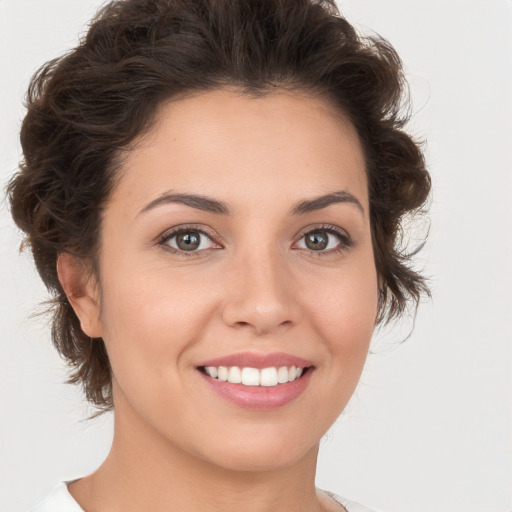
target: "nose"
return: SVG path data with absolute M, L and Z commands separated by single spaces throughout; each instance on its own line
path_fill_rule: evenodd
M 296 322 L 298 317 L 298 309 L 294 299 L 294 281 L 291 277 L 289 268 L 283 258 L 271 250 L 240 254 L 235 261 L 231 261 L 230 269 L 225 276 L 226 296 L 224 301 L 222 314 L 225 324 L 234 328 L 251 330 L 256 334 L 262 336 L 290 326 Z

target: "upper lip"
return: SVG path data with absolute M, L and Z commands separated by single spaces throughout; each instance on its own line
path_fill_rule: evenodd
M 242 352 L 207 360 L 196 366 L 201 367 L 212 366 L 217 367 L 221 366 L 228 367 L 236 366 L 241 368 L 248 367 L 259 369 L 270 367 L 289 367 L 293 366 L 303 368 L 313 366 L 312 362 L 297 356 L 281 352 L 267 353 Z

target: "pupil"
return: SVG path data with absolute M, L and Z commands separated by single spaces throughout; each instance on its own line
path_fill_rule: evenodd
M 326 248 L 328 244 L 328 237 L 326 232 L 322 231 L 316 231 L 318 232 L 311 233 L 306 236 L 306 245 L 309 249 L 314 250 L 321 250 Z
M 195 233 L 189 232 L 178 234 L 177 239 L 177 246 L 181 249 L 187 251 L 194 250 L 198 248 L 200 244 L 199 235 Z

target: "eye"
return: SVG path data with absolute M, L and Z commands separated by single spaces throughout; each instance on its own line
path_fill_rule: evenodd
M 314 252 L 325 253 L 338 252 L 347 249 L 352 246 L 352 242 L 348 234 L 341 230 L 332 226 L 327 227 L 321 227 L 310 230 L 303 234 L 296 245 L 297 248 L 309 250 Z
M 159 242 L 160 245 L 164 245 L 173 252 L 180 253 L 192 253 L 219 247 L 207 233 L 199 229 L 190 227 L 183 227 L 167 233 L 163 236 Z

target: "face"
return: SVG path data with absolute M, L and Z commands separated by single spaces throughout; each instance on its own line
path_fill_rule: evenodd
M 215 90 L 163 105 L 152 129 L 123 159 L 118 183 L 104 211 L 99 262 L 101 292 L 96 298 L 97 311 L 90 312 L 89 329 L 105 340 L 114 375 L 114 401 L 117 427 L 131 437 L 153 438 L 190 456 L 230 469 L 264 469 L 290 466 L 311 451 L 346 405 L 356 386 L 366 357 L 377 314 L 377 281 L 371 241 L 367 187 L 362 149 L 353 127 L 325 100 L 300 93 L 276 93 L 257 99 L 244 98 L 234 90 Z

